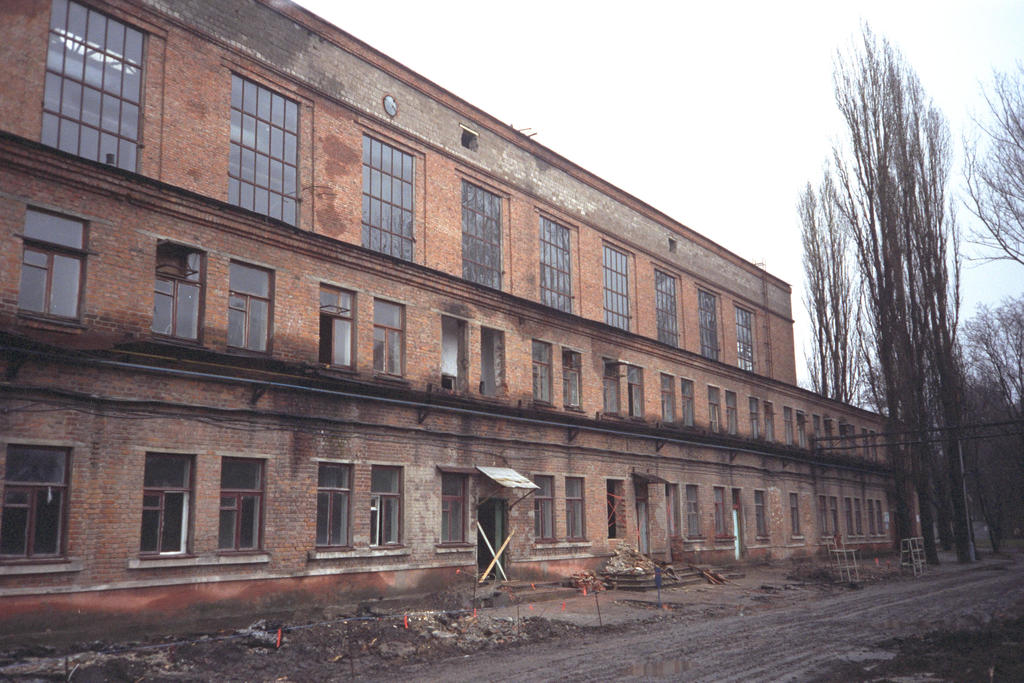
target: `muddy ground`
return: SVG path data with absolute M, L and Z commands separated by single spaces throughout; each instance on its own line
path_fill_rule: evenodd
M 410 609 L 367 609 L 327 621 L 298 623 L 255 622 L 248 630 L 182 635 L 139 643 L 94 643 L 59 649 L 40 647 L 0 653 L 0 680 L 144 681 L 211 680 L 239 681 L 384 680 L 644 680 L 905 680 L 1022 681 L 1024 673 L 1024 556 L 1014 555 L 962 566 L 949 561 L 916 579 L 881 561 L 865 563 L 859 584 L 837 583 L 828 569 L 809 561 L 744 568 L 724 586 L 699 585 L 662 590 L 660 605 L 656 592 L 571 593 L 546 600 L 530 586 L 520 587 L 510 606 L 472 610 L 470 603 L 448 596 L 431 611 L 429 603 L 409 604 Z

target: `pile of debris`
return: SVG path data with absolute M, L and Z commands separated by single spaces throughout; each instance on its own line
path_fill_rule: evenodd
M 621 542 L 616 548 L 612 557 L 608 559 L 603 570 L 603 574 L 620 575 L 636 575 L 653 574 L 657 565 L 648 557 L 642 554 L 635 548 L 626 542 Z
M 581 589 L 586 593 L 604 589 L 603 581 L 597 576 L 595 572 L 588 570 L 573 573 L 568 579 L 568 584 L 574 588 Z
M 656 587 L 656 577 L 660 570 L 662 585 L 666 586 L 678 584 L 678 579 L 671 565 L 654 561 L 626 542 L 621 542 L 615 550 L 614 554 L 606 563 L 601 574 L 606 587 L 630 590 L 650 590 Z

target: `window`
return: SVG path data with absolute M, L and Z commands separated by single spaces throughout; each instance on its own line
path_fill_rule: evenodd
M 410 261 L 414 259 L 414 160 L 413 156 L 376 139 L 364 135 L 362 155 L 362 246 L 377 252 Z
M 628 407 L 628 413 L 630 417 L 634 417 L 643 418 L 644 414 L 643 399 L 643 370 L 637 366 L 627 365 L 626 369 Z
M 797 442 L 800 448 L 807 448 L 806 421 L 806 415 L 801 411 L 796 411 L 796 418 Z
M 833 435 L 833 420 L 827 417 L 823 419 L 824 429 L 824 433 L 826 441 L 826 447 L 832 447 L 833 445 L 831 440 Z
M 694 384 L 692 380 L 686 379 L 681 379 L 681 394 L 682 398 L 681 409 L 681 416 L 683 425 L 689 427 L 694 427 Z
M 679 488 L 677 484 L 665 484 L 666 514 L 667 512 L 667 527 L 670 537 L 679 537 L 681 534 L 681 514 L 679 494 Z
M 399 377 L 403 375 L 404 319 L 404 309 L 401 305 L 379 300 L 374 300 L 374 333 L 373 356 L 375 373 Z
M 451 391 L 465 392 L 468 387 L 467 373 L 468 365 L 467 338 L 467 325 L 465 321 L 447 316 L 441 316 L 441 335 L 442 339 L 441 360 L 441 388 Z
M 701 536 L 698 494 L 698 489 L 697 485 L 690 484 L 685 486 L 686 501 L 687 538 L 698 538 Z
M 542 216 L 540 220 L 540 288 L 541 302 L 558 310 L 568 313 L 572 313 L 572 299 L 570 270 L 570 233 L 569 229 Z
M 830 528 L 832 534 L 837 536 L 840 532 L 839 523 L 838 498 L 834 496 L 829 496 L 829 514 L 831 523 Z
M 853 513 L 852 499 L 848 497 L 844 497 L 844 506 L 846 522 L 847 536 L 851 536 L 854 535 Z
M 353 368 L 354 324 L 354 293 L 327 286 L 321 286 L 319 295 L 320 313 L 319 362 L 345 368 Z
M 580 402 L 581 378 L 581 354 L 577 352 L 563 349 L 562 354 L 563 388 L 563 402 L 566 407 L 579 408 L 581 404 Z
M 538 402 L 551 403 L 552 361 L 551 357 L 552 351 L 551 344 L 534 340 L 532 344 L 533 399 Z
M 608 521 L 607 527 L 609 539 L 619 538 L 624 536 L 625 524 L 623 498 L 625 497 L 623 493 L 624 485 L 622 480 L 606 480 L 606 497 Z
M 863 534 L 861 498 L 854 498 L 854 506 L 855 524 L 856 534 L 859 536 Z
M 555 540 L 554 520 L 553 476 L 534 476 L 534 481 L 540 488 L 534 492 L 535 534 L 535 540 L 542 541 Z
M 793 412 L 791 407 L 787 406 L 783 408 L 784 414 L 784 433 L 785 445 L 792 446 L 794 442 L 794 435 Z
M 466 478 L 464 474 L 448 473 L 442 473 L 441 520 L 441 543 L 465 543 Z
M 882 504 L 881 500 L 876 500 L 875 504 L 876 526 L 878 534 L 885 534 L 885 529 L 883 525 L 883 519 Z
M 30 559 L 61 556 L 64 552 L 65 540 L 65 524 L 68 487 L 68 453 L 65 449 L 31 446 L 11 446 L 7 449 L 0 527 L 0 559 Z
M 675 398 L 675 387 L 674 378 L 670 375 L 662 373 L 660 377 L 661 379 L 661 420 L 666 423 L 672 423 L 676 421 Z
M 401 470 L 397 467 L 373 466 L 371 470 L 370 534 L 371 532 L 370 547 L 400 544 L 401 499 L 400 486 Z
M 656 296 L 655 305 L 658 340 L 672 346 L 678 346 L 677 306 L 676 301 L 676 278 L 655 268 L 655 290 Z
M 698 290 L 699 319 L 701 355 L 712 360 L 718 360 L 719 356 L 717 329 L 717 296 L 704 290 Z
M 83 222 L 51 214 L 27 209 L 25 221 L 23 255 L 18 302 L 19 310 L 62 318 L 78 319 L 85 260 L 84 243 L 85 227 Z
M 252 81 L 232 74 L 231 130 L 228 202 L 293 225 L 297 224 L 297 158 L 298 104 Z
M 219 534 L 218 549 L 232 551 L 254 550 L 261 547 L 262 540 L 263 462 L 259 460 L 231 458 L 223 458 L 221 465 L 221 479 Z
M 714 487 L 714 513 L 715 533 L 716 537 L 725 537 L 729 536 L 728 528 L 726 519 L 725 496 L 725 489 L 722 487 Z
M 720 407 L 720 389 L 709 385 L 708 390 L 709 418 L 709 427 L 710 431 L 716 433 L 721 430 Z
M 738 419 L 737 398 L 735 392 L 725 390 L 726 414 L 726 420 L 728 432 L 731 436 L 738 434 Z
M 54 0 L 52 7 L 46 70 L 41 141 L 45 144 L 88 159 L 105 163 L 130 171 L 136 170 L 139 135 L 143 48 L 143 33 L 73 1 Z
M 764 423 L 765 439 L 769 441 L 775 441 L 774 418 L 774 414 L 773 403 L 765 401 L 763 405 L 764 407 Z
M 749 397 L 748 401 L 749 407 L 749 413 L 750 435 L 752 439 L 756 439 L 760 438 L 760 426 L 759 403 L 759 399 L 755 397 Z
M 828 536 L 829 525 L 828 518 L 827 497 L 824 495 L 818 495 L 818 524 L 820 536 Z
M 792 536 L 801 536 L 800 520 L 799 497 L 798 493 L 789 493 L 789 500 L 791 523 L 791 532 Z
M 871 458 L 877 462 L 879 458 L 878 445 L 877 432 L 874 430 L 869 430 L 869 445 Z
M 742 369 L 753 372 L 754 368 L 754 346 L 753 342 L 752 323 L 753 315 L 750 311 L 737 307 L 735 309 L 737 344 L 737 350 L 738 366 Z
M 228 346 L 262 352 L 268 351 L 271 309 L 270 291 L 271 287 L 271 275 L 269 271 L 231 261 L 229 273 L 230 283 L 228 320 Z
M 152 329 L 153 333 L 186 340 L 198 340 L 198 335 L 202 288 L 202 253 L 186 247 L 168 243 L 162 243 L 157 245 L 154 293 L 154 311 Z
M 460 123 L 461 133 L 460 142 L 463 147 L 475 151 L 478 149 L 479 139 L 478 133 L 467 128 Z
M 822 432 L 821 417 L 815 414 L 816 415 L 812 415 L 812 423 L 813 437 L 815 441 L 820 440 L 822 436 Z M 815 442 L 815 446 L 819 445 Z
M 603 290 L 605 321 L 608 325 L 624 330 L 629 331 L 630 327 L 630 317 L 628 287 L 629 274 L 628 255 L 606 244 L 603 248 Z
M 498 396 L 500 392 L 504 392 L 504 332 L 486 327 L 481 327 L 481 378 L 479 390 L 482 395 L 492 397 Z
M 868 531 L 871 536 L 876 534 L 874 510 L 874 503 L 873 499 L 867 499 L 866 504 L 867 510 L 866 510 L 868 525 Z
M 168 454 L 147 454 L 145 459 L 142 519 L 140 537 L 140 549 L 141 553 L 172 554 L 186 553 L 188 547 L 189 519 L 190 513 L 192 456 Z
M 584 479 L 577 477 L 567 477 L 565 481 L 566 491 L 566 537 L 573 540 L 579 540 L 585 538 L 584 505 Z
M 316 546 L 321 547 L 343 547 L 351 545 L 349 534 L 349 510 L 351 494 L 351 466 L 346 464 L 328 463 L 319 463 L 318 468 L 316 534 Z
M 616 415 L 619 413 L 619 389 L 620 377 L 619 362 L 606 360 L 604 364 L 603 385 L 603 409 L 605 414 Z
M 501 197 L 464 181 L 462 181 L 462 239 L 463 277 L 472 282 L 497 289 L 501 288 L 502 259 L 501 254 Z
M 765 505 L 765 498 L 764 491 L 760 490 L 754 490 L 754 500 L 756 527 L 756 533 L 758 537 L 764 538 L 768 537 L 768 532 Z

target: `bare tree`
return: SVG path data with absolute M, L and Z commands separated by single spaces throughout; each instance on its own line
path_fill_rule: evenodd
M 965 172 L 970 200 L 966 203 L 970 211 L 981 220 L 984 230 L 973 232 L 972 238 L 977 242 L 1003 252 L 1002 258 L 1015 260 L 1024 266 L 1024 63 L 1018 63 L 1016 73 L 996 73 L 992 92 L 986 94 L 989 111 L 988 121 L 979 124 L 986 139 L 980 150 L 977 145 L 967 148 Z
M 994 310 L 981 305 L 975 317 L 966 323 L 964 331 L 965 349 L 971 376 L 979 383 L 984 383 L 995 390 L 1009 418 L 1017 420 L 1024 419 L 1024 295 L 1016 299 L 1007 299 Z M 1024 459 L 1024 450 L 1020 455 Z
M 797 205 L 802 225 L 803 261 L 806 278 L 805 303 L 811 322 L 813 348 L 807 359 L 813 390 L 823 396 L 849 404 L 859 398 L 860 376 L 859 340 L 860 314 L 858 290 L 850 256 L 848 231 L 841 221 L 831 174 L 826 170 L 817 195 L 809 182 Z

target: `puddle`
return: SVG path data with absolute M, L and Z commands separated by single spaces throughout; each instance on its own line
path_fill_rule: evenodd
M 657 660 L 651 660 L 636 663 L 624 671 L 626 676 L 645 678 L 674 678 L 688 670 L 689 664 L 685 660 L 679 659 L 659 659 Z

